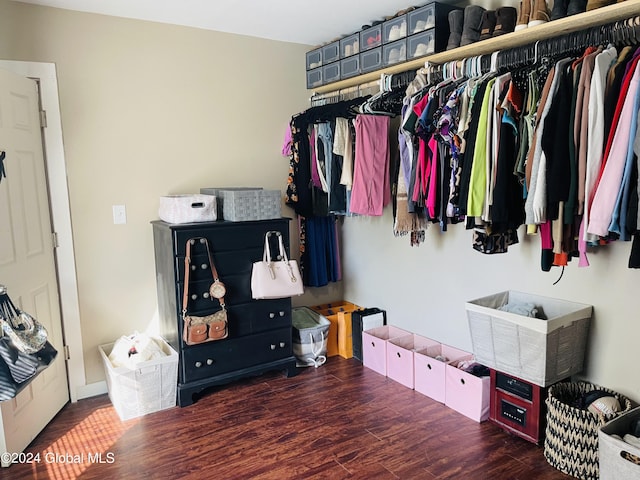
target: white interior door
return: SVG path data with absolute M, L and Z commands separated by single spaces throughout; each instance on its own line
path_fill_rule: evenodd
M 1 403 L 0 452 L 21 452 L 69 400 L 69 394 L 63 346 L 63 338 L 49 205 L 41 133 L 37 85 L 35 81 L 0 69 L 0 149 L 6 152 L 5 164 L 6 176 L 0 182 L 0 283 L 5 285 L 11 298 L 16 305 L 35 316 L 47 328 L 50 341 L 58 351 L 58 357 L 15 398 Z

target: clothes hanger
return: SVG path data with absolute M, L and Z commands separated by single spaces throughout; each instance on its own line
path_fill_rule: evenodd
M 490 72 L 495 73 L 498 71 L 497 65 L 497 61 L 498 57 L 500 51 L 496 51 L 491 54 L 490 68 Z

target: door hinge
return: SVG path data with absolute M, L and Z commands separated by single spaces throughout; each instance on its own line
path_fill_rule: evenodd
M 40 124 L 41 128 L 46 128 L 47 126 L 47 118 L 46 111 L 44 110 L 42 110 L 38 113 L 40 113 Z
M 63 347 L 65 360 L 70 360 L 70 350 L 68 345 L 64 345 Z
M 52 233 L 53 248 L 57 248 L 61 245 L 59 245 L 58 236 L 57 232 L 52 232 Z

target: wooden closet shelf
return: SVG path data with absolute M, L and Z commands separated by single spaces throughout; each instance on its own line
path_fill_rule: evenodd
M 311 89 L 314 93 L 321 94 L 340 90 L 380 79 L 381 74 L 394 74 L 413 69 L 417 70 L 423 67 L 426 61 L 437 64 L 479 55 L 488 54 L 503 49 L 508 49 L 532 43 L 544 39 L 554 37 L 600 25 L 606 24 L 640 15 L 640 0 L 628 0 L 543 24 L 538 26 L 507 34 L 454 49 L 411 60 L 407 62 L 390 66 L 379 70 Z

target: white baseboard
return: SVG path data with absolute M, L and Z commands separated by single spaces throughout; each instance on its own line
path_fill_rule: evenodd
M 79 400 L 108 393 L 107 385 L 106 381 L 102 381 L 82 386 L 77 388 L 77 399 Z

